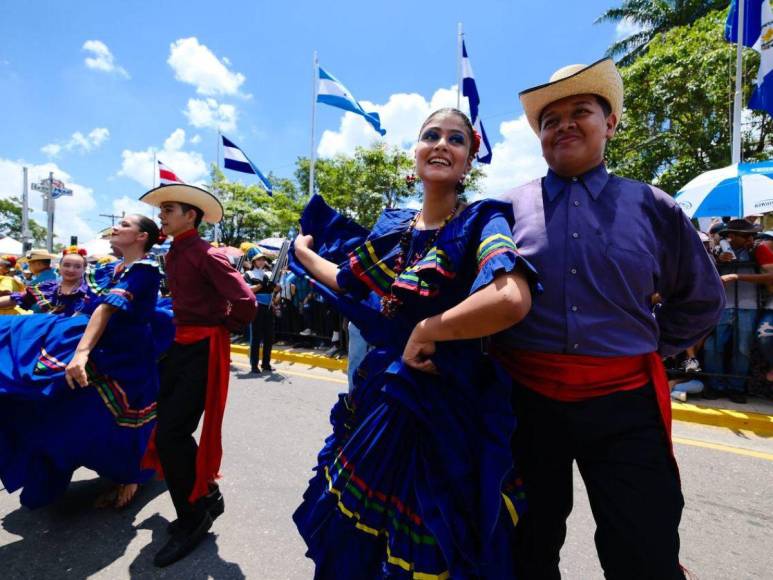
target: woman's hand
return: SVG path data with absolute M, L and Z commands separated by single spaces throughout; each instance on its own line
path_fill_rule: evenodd
M 436 351 L 436 345 L 435 341 L 425 338 L 421 321 L 414 329 L 409 338 L 404 350 L 402 357 L 404 363 L 410 367 L 420 371 L 434 374 L 438 374 L 437 368 L 430 358 Z
M 301 232 L 295 239 L 295 246 L 296 254 L 300 249 L 301 253 L 312 251 L 314 244 L 313 236 L 309 235 L 305 235 Z
M 734 273 L 723 275 L 721 277 L 722 282 L 726 284 L 729 283 L 738 281 L 738 274 Z
M 86 365 L 88 361 L 88 352 L 77 352 L 71 361 L 66 367 L 65 376 L 68 385 L 71 389 L 75 389 L 76 384 L 82 387 L 87 387 L 89 382 L 86 372 Z

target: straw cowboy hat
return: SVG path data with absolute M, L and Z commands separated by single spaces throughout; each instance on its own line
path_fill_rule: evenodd
M 201 188 L 190 185 L 175 183 L 177 184 L 162 185 L 150 190 L 140 197 L 140 201 L 159 208 L 164 202 L 172 202 L 185 203 L 196 207 L 204 211 L 203 220 L 208 223 L 215 224 L 223 220 L 223 207 L 219 200 L 211 193 Z
M 531 128 L 538 134 L 540 133 L 540 116 L 544 108 L 551 103 L 569 96 L 584 94 L 591 94 L 598 95 L 606 99 L 619 122 L 622 116 L 623 104 L 623 84 L 622 79 L 612 59 L 606 58 L 589 65 L 580 64 L 568 65 L 554 72 L 548 83 L 527 89 L 519 93 L 519 97 Z
M 45 249 L 32 249 L 27 252 L 24 258 L 25 261 L 46 260 L 50 261 L 55 259 L 59 256 L 54 255 L 50 253 Z

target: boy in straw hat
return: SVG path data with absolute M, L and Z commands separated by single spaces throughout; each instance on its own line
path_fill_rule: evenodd
M 649 185 L 609 174 L 604 165 L 605 145 L 613 136 L 623 111 L 623 82 L 612 60 L 605 59 L 590 65 L 572 65 L 558 70 L 547 83 L 519 93 L 525 114 L 540 143 L 549 168 L 547 175 L 508 192 L 515 214 L 514 238 L 522 255 L 533 263 L 542 275 L 545 292 L 534 298 L 532 310 L 521 323 L 502 334 L 496 350 L 515 382 L 515 408 L 520 418 L 514 441 L 516 462 L 522 469 L 530 506 L 518 528 L 524 578 L 559 578 L 559 553 L 566 534 L 566 520 L 572 508 L 572 465 L 575 460 L 586 485 L 597 526 L 595 541 L 606 578 L 681 578 L 678 527 L 684 502 L 670 440 L 670 394 L 660 356 L 677 354 L 705 336 L 718 321 L 725 294 L 715 269 L 694 228 L 670 196 Z M 663 303 L 653 315 L 653 297 L 658 292 Z
M 216 483 L 222 454 L 221 429 L 229 378 L 230 350 L 230 330 L 241 330 L 253 319 L 256 309 L 254 296 L 240 275 L 231 265 L 227 257 L 198 236 L 197 228 L 201 222 L 218 223 L 223 218 L 223 209 L 218 199 L 205 190 L 190 185 L 174 184 L 154 188 L 139 199 L 160 209 L 159 217 L 164 234 L 174 238 L 165 262 L 176 327 L 175 341 L 163 363 L 157 409 L 158 417 L 157 430 L 144 461 L 145 466 L 156 468 L 165 477 L 178 517 L 170 526 L 171 537 L 154 558 L 154 565 L 164 567 L 182 558 L 195 548 L 224 509 L 223 498 Z M 203 413 L 204 419 L 199 446 L 192 436 Z

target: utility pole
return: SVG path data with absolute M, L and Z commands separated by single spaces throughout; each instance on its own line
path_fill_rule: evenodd
M 28 181 L 28 167 L 23 167 L 23 181 L 22 204 L 21 237 L 22 246 L 24 255 L 32 247 L 31 238 L 31 233 L 29 229 L 29 204 Z
M 118 219 L 122 218 L 126 215 L 124 210 L 121 215 L 109 214 L 99 214 L 100 217 L 105 217 L 111 219 L 111 227 L 115 227 L 115 220 Z
M 46 194 L 47 227 L 47 250 L 49 253 L 53 252 L 54 220 L 55 204 L 55 200 L 53 196 L 53 172 L 50 172 L 48 182 L 48 190 Z

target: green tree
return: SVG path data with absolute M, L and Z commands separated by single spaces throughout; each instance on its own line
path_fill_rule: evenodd
M 413 177 L 414 161 L 412 157 L 399 148 L 378 143 L 368 148 L 358 147 L 353 156 L 338 155 L 332 158 L 318 160 L 315 164 L 315 178 L 316 190 L 325 197 L 326 202 L 332 207 L 350 217 L 365 227 L 372 227 L 382 210 L 389 207 L 395 207 L 420 194 L 420 186 Z M 301 191 L 308 192 L 309 159 L 298 158 L 295 175 Z M 467 181 L 467 193 L 478 191 L 483 172 L 476 168 L 469 175 Z
M 625 86 L 625 108 L 618 133 L 608 146 L 607 159 L 610 168 L 624 176 L 655 184 L 673 194 L 698 174 L 730 164 L 731 116 L 734 79 L 730 74 L 734 71 L 735 45 L 724 42 L 723 33 L 726 11 L 715 11 L 688 26 L 675 28 L 657 37 L 633 64 L 620 70 Z M 773 119 L 765 113 L 749 111 L 743 134 L 743 160 L 762 160 L 770 157 L 773 150 Z M 745 52 L 744 85 L 746 103 L 759 62 L 759 54 L 750 49 Z
M 0 199 L 0 235 L 4 237 L 9 236 L 20 241 L 22 236 L 22 202 L 17 196 L 4 199 Z M 36 222 L 30 219 L 28 222 L 34 245 L 43 245 L 46 240 L 47 230 Z
M 295 184 L 290 180 L 268 176 L 273 188 L 272 197 L 261 186 L 228 182 L 220 168 L 212 166 L 210 187 L 218 196 L 224 208 L 224 218 L 220 225 L 221 240 L 225 245 L 237 246 L 244 241 L 255 241 L 276 235 L 283 236 L 297 224 L 303 205 L 303 200 L 299 198 Z
M 651 41 L 659 35 L 674 28 L 691 24 L 711 12 L 729 6 L 729 0 L 624 0 L 619 7 L 609 9 L 596 19 L 595 23 L 626 21 L 640 29 L 611 45 L 606 52 L 607 56 L 618 58 L 618 64 L 625 66 L 630 64 L 643 55 Z

